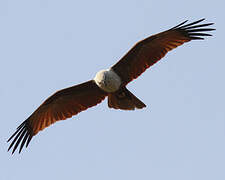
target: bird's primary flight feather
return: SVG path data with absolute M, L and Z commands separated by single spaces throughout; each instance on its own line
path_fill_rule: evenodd
M 126 87 L 128 83 L 139 76 L 148 68 L 154 64 L 167 54 L 170 51 L 186 42 L 193 40 L 201 40 L 206 36 L 210 36 L 212 35 L 204 32 L 215 30 L 207 27 L 214 23 L 198 24 L 205 19 L 201 19 L 189 24 L 184 24 L 188 21 L 185 21 L 178 25 L 168 30 L 149 37 L 139 42 L 119 61 L 108 70 L 99 72 L 94 79 L 78 85 L 58 91 L 47 99 L 18 127 L 16 131 L 7 141 L 12 141 L 8 149 L 9 150 L 13 147 L 12 154 L 19 146 L 19 153 L 23 149 L 24 145 L 28 146 L 33 136 L 43 129 L 60 120 L 64 120 L 71 117 L 76 114 L 98 104 L 104 100 L 107 95 L 108 97 L 108 105 L 110 108 L 127 110 L 140 109 L 146 106 L 145 104 L 129 91 Z

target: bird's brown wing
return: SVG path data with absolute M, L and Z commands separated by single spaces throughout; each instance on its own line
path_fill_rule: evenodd
M 119 62 L 115 64 L 112 68 L 121 78 L 124 84 L 125 85 L 140 75 L 148 68 L 165 56 L 167 52 L 181 45 L 186 42 L 193 40 L 201 40 L 205 36 L 212 36 L 204 32 L 215 30 L 215 29 L 205 27 L 212 25 L 214 23 L 201 24 L 197 24 L 205 20 L 202 19 L 195 22 L 188 24 L 184 25 L 187 21 L 184 22 L 168 30 L 155 35 L 149 37 L 137 43 Z
M 12 140 L 8 150 L 9 150 L 13 147 L 12 154 L 16 149 L 20 143 L 20 147 L 19 152 L 21 152 L 22 148 L 26 143 L 26 148 L 34 135 L 35 135 L 40 131 L 54 123 L 60 120 L 64 120 L 73 116 L 86 109 L 96 105 L 102 101 L 107 95 L 107 93 L 103 91 L 97 86 L 93 80 L 87 82 L 68 88 L 59 91 L 54 94 L 47 99 L 32 115 L 19 126 L 14 134 L 9 138 L 8 142 Z

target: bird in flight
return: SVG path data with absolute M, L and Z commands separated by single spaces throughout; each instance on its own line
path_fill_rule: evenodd
M 212 35 L 205 32 L 216 30 L 208 27 L 214 23 L 209 23 L 202 24 L 200 23 L 206 19 L 200 19 L 200 20 L 187 24 L 187 20 L 170 29 L 160 33 L 151 36 L 139 42 L 113 66 L 106 70 L 102 70 L 97 73 L 93 80 L 90 80 L 81 84 L 77 85 L 58 91 L 44 101 L 22 124 L 18 126 L 15 133 L 9 138 L 7 142 L 12 141 L 8 149 L 8 152 L 13 146 L 12 155 L 19 146 L 19 154 L 25 145 L 28 146 L 32 138 L 43 129 L 60 120 L 64 120 L 73 116 L 87 109 L 100 103 L 108 96 L 108 107 L 116 109 L 128 110 L 141 109 L 147 106 L 127 89 L 126 85 L 134 79 L 141 75 L 144 71 L 165 56 L 171 50 L 183 44 L 192 40 L 203 40 L 205 36 L 210 36 Z

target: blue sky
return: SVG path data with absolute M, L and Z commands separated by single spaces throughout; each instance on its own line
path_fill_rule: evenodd
M 134 180 L 138 179 L 147 180 L 151 179 L 158 180 L 198 180 L 225 179 L 225 100 L 224 69 L 225 65 L 223 54 L 224 48 L 225 16 L 224 11 L 225 1 L 199 1 L 189 0 L 188 3 L 178 0 L 167 1 L 137 0 L 91 1 L 25 0 L 15 1 L 1 0 L 0 5 L 0 59 L 1 63 L 0 70 L 0 104 L 1 112 L 0 141 L 1 171 L 0 180 L 30 179 L 35 180 L 43 179 L 116 180 Z M 185 20 L 195 21 L 201 18 L 206 18 L 208 22 L 215 22 L 213 36 L 203 41 L 190 42 L 174 50 L 140 77 L 128 85 L 128 89 L 138 97 L 148 106 L 144 110 L 124 111 L 108 109 L 106 100 L 101 104 L 65 121 L 58 122 L 35 136 L 27 149 L 20 154 L 11 155 L 7 151 L 8 145 L 5 140 L 15 131 L 17 126 L 27 118 L 46 98 L 58 90 L 92 79 L 97 71 L 107 68 L 115 63 L 138 41 L 148 36 L 170 28 Z

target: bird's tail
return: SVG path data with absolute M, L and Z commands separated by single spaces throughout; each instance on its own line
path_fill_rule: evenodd
M 125 87 L 123 87 L 117 91 L 108 95 L 108 104 L 109 108 L 119 109 L 126 110 L 134 110 L 135 108 L 140 109 L 141 109 L 147 106 L 146 105 L 134 95 Z

